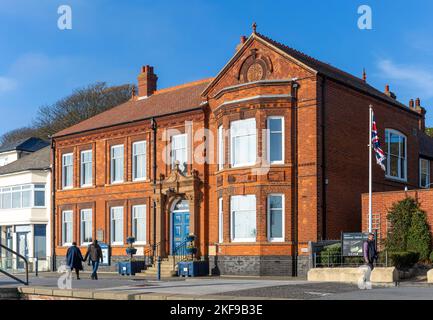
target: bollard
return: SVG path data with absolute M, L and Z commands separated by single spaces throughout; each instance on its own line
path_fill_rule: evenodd
M 161 259 L 159 255 L 157 258 L 157 280 L 160 281 L 161 279 Z
M 35 276 L 38 277 L 38 258 L 35 258 Z

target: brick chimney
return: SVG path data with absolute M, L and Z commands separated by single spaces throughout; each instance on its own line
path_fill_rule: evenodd
M 151 96 L 156 90 L 157 88 L 157 80 L 158 78 L 154 72 L 153 66 L 145 65 L 147 66 L 142 66 L 141 72 L 138 76 L 138 93 L 139 97 Z
M 384 93 L 390 97 L 396 100 L 397 99 L 396 95 L 392 92 L 390 91 L 390 87 L 391 86 L 387 85 L 386 84 L 385 91 Z
M 419 130 L 423 132 L 425 132 L 425 119 L 426 109 L 421 106 L 421 102 L 419 97 L 415 101 L 415 109 L 413 109 L 421 115 L 421 116 L 419 120 Z
M 246 42 L 247 38 L 245 35 L 242 35 L 240 38 L 240 42 L 236 47 L 236 51 L 237 51 L 242 47 L 245 42 Z

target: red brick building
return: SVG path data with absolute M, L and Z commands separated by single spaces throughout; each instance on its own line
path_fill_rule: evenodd
M 368 107 L 373 104 L 381 140 L 385 145 L 385 129 L 389 139 L 401 141 L 386 176 L 377 165 L 374 169 L 374 191 L 396 190 L 419 185 L 419 158 L 425 141 L 424 124 L 425 110 L 418 103 L 407 106 L 397 101 L 388 88 L 384 93 L 370 86 L 365 79 L 360 79 L 259 34 L 254 30 L 249 38 L 242 37 L 235 54 L 214 78 L 156 91 L 157 78 L 152 67 L 145 66 L 138 77 L 138 94 L 128 102 L 58 133 L 53 138 L 55 177 L 55 245 L 58 261 L 62 261 L 69 242 L 76 241 L 84 246 L 92 238 L 111 244 L 113 261 L 125 255 L 126 238 L 134 234 L 145 251 L 153 244 L 157 243 L 163 257 L 176 254 L 175 249 L 187 232 L 197 235 L 198 257 L 209 259 L 213 273 L 230 274 L 279 274 L 290 275 L 305 272 L 309 263 L 309 241 L 339 238 L 341 231 L 357 231 L 361 229 L 361 194 L 368 190 Z M 208 157 L 207 161 L 200 161 L 200 157 Z

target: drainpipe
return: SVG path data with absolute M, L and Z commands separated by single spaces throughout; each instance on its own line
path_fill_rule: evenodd
M 321 239 L 324 240 L 327 238 L 326 212 L 327 208 L 326 195 L 327 190 L 326 175 L 326 160 L 325 137 L 325 93 L 326 79 L 324 75 L 322 79 L 321 92 L 321 134 L 322 156 L 321 154 L 322 160 L 322 234 Z
M 154 193 L 153 202 L 153 256 L 155 259 L 156 249 L 156 239 L 157 241 L 156 232 L 156 224 L 157 212 L 155 196 L 156 194 L 156 186 L 157 180 L 156 176 L 157 172 L 157 162 L 156 158 L 157 154 L 157 124 L 155 118 L 151 118 L 151 127 L 153 134 L 153 142 L 152 146 L 153 150 L 152 163 L 152 168 L 153 174 L 152 172 L 153 180 L 153 195 Z
M 294 188 L 293 206 L 294 210 L 293 215 L 294 228 L 293 241 L 295 245 L 292 263 L 292 275 L 296 278 L 298 271 L 298 233 L 298 92 L 299 84 L 296 82 L 292 82 L 292 92 L 293 90 L 292 100 L 293 102 L 292 107 L 294 111 L 293 120 L 293 138 L 294 142 L 293 149 L 293 156 L 294 184 L 293 182 Z
M 56 253 L 55 249 L 56 239 L 56 234 L 55 230 L 56 222 L 55 217 L 56 219 L 55 197 L 56 183 L 56 167 L 55 163 L 56 161 L 55 142 L 51 136 L 51 157 L 52 161 L 51 172 L 51 211 L 52 216 L 51 221 L 51 228 L 52 234 L 51 234 L 52 266 L 52 271 L 56 271 Z

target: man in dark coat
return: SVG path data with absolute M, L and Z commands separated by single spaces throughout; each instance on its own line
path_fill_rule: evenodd
M 83 257 L 80 250 L 77 246 L 76 242 L 73 242 L 71 247 L 68 248 L 66 256 L 67 265 L 71 270 L 75 269 L 77 280 L 80 280 L 79 273 L 80 270 L 83 270 L 82 261 L 84 261 Z
M 102 264 L 103 260 L 102 250 L 99 245 L 97 240 L 94 240 L 92 244 L 89 245 L 87 252 L 84 259 L 86 261 L 88 256 L 92 264 L 92 271 L 91 278 L 92 280 L 96 280 L 98 279 L 97 272 L 99 265 L 100 261 Z
M 373 233 L 368 234 L 368 240 L 364 242 L 363 247 L 363 251 L 364 259 L 366 263 L 373 271 L 374 267 L 374 261 L 377 260 L 378 256 L 376 248 L 376 246 Z

